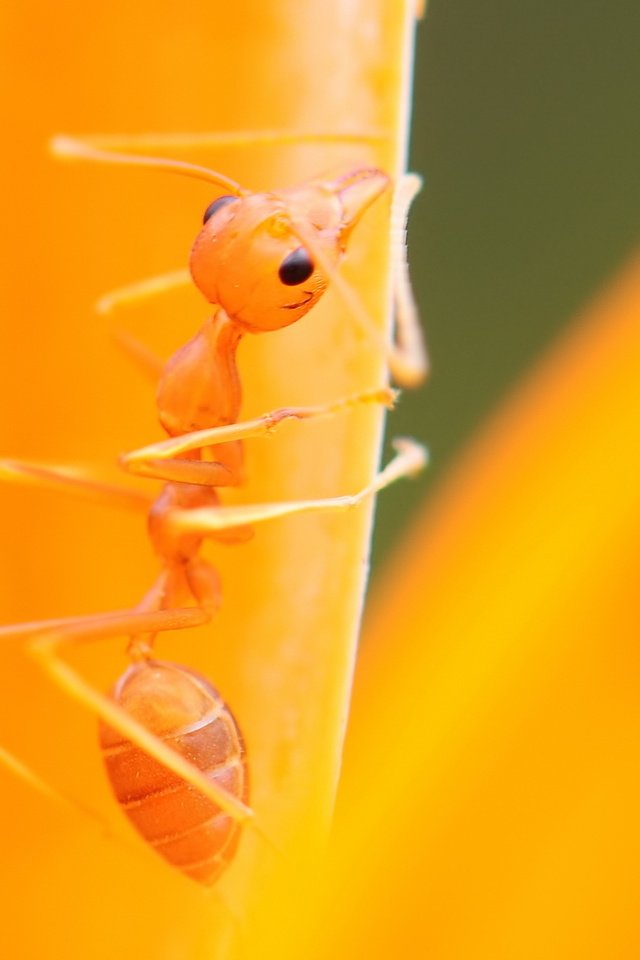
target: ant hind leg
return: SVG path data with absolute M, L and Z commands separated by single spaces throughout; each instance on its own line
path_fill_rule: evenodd
M 211 613 L 199 606 L 169 610 L 142 612 L 131 610 L 78 618 L 4 627 L 0 631 L 0 637 L 27 637 L 28 651 L 58 687 L 74 700 L 85 706 L 116 731 L 206 796 L 237 822 L 251 820 L 252 812 L 246 805 L 219 786 L 120 707 L 117 703 L 94 688 L 59 656 L 63 648 L 81 645 L 121 635 L 135 636 L 199 626 L 208 623 L 211 618 Z
M 62 807 L 76 806 L 73 803 L 46 781 L 39 776 L 34 770 L 5 748 L 0 745 L 0 767 L 7 769 L 16 777 L 49 800 Z

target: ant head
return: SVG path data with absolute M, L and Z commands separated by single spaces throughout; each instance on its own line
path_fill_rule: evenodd
M 252 194 L 219 197 L 206 209 L 203 228 L 195 241 L 189 264 L 194 281 L 208 301 L 222 307 L 231 319 L 249 331 L 258 332 L 280 329 L 298 320 L 315 304 L 327 287 L 346 245 L 350 231 L 368 207 L 388 185 L 388 177 L 379 170 L 361 168 L 333 181 L 315 181 L 275 194 Z

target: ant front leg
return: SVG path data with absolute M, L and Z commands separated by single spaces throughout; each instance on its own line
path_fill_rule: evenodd
M 180 482 L 214 486 L 231 486 L 235 481 L 229 470 L 224 464 L 197 460 L 178 459 L 191 452 L 206 449 L 220 445 L 265 436 L 271 433 L 283 422 L 319 418 L 337 414 L 362 405 L 377 404 L 392 407 L 397 394 L 389 388 L 375 388 L 334 402 L 316 406 L 279 408 L 256 419 L 188 433 L 149 445 L 124 455 L 119 460 L 126 472 L 171 482 Z

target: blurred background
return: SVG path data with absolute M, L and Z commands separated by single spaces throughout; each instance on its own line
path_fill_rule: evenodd
M 427 478 L 386 492 L 379 502 L 375 557 L 378 564 L 410 521 L 411 510 L 431 491 L 463 443 L 524 372 L 616 270 L 636 244 L 640 219 L 640 18 L 635 0 L 546 0 L 532 4 L 503 0 L 429 0 L 426 18 L 418 29 L 411 167 L 425 176 L 425 190 L 416 202 L 410 225 L 410 263 L 434 365 L 428 386 L 405 396 L 389 423 L 389 434 L 411 433 L 429 445 L 433 460 Z

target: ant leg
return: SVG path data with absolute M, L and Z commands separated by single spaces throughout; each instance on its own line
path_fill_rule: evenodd
M 104 294 L 96 303 L 96 311 L 102 315 L 108 315 L 118 307 L 146 299 L 179 288 L 188 286 L 192 283 L 190 272 L 184 268 L 140 280 Z
M 141 341 L 128 331 L 120 329 L 113 332 L 113 337 L 116 344 L 127 356 L 143 375 L 155 385 L 160 380 L 164 367 L 163 361 L 159 358 Z
M 46 781 L 30 767 L 17 758 L 13 753 L 0 746 L 0 765 L 6 769 L 30 788 L 42 795 L 47 800 L 62 810 L 69 811 L 76 815 L 78 811 L 96 826 L 107 836 L 116 838 L 118 842 L 124 844 L 130 852 L 139 853 L 139 846 L 132 844 L 113 833 L 109 823 L 101 814 L 77 798 L 66 795 Z
M 110 835 L 111 829 L 108 823 L 102 815 L 90 806 L 76 798 L 63 793 L 52 785 L 10 751 L 0 745 L 0 766 L 5 768 L 13 775 L 61 809 L 74 812 L 80 811 L 83 815 L 99 826 L 102 831 Z M 18 638 L 25 634 L 32 636 L 40 630 L 58 628 L 62 625 L 77 622 L 82 618 L 68 618 L 37 623 L 20 624 L 10 627 L 0 628 L 0 638 Z
M 43 779 L 34 771 L 9 751 L 0 746 L 0 766 L 5 767 L 19 779 L 57 805 L 62 807 L 75 806 L 73 802 L 69 800 Z
M 209 508 L 196 508 L 189 510 L 174 510 L 168 516 L 168 520 L 179 533 L 215 534 L 221 530 L 238 525 L 253 524 L 295 514 L 346 510 L 351 509 L 401 478 L 413 476 L 425 468 L 429 455 L 424 447 L 411 439 L 399 438 L 392 442 L 397 454 L 372 482 L 355 494 L 322 499 Z
M 408 173 L 399 180 L 394 193 L 391 215 L 392 273 L 394 289 L 395 321 L 395 341 L 389 350 L 389 365 L 394 381 L 403 387 L 411 388 L 420 384 L 429 373 L 429 360 L 409 275 L 407 256 L 407 222 L 411 203 L 422 188 L 422 179 L 416 174 Z
M 50 147 L 54 155 L 67 159 L 85 159 L 100 162 L 110 162 L 98 154 L 127 150 L 172 150 L 217 149 L 231 147 L 254 147 L 260 145 L 326 144 L 377 143 L 388 138 L 388 133 L 379 129 L 370 128 L 361 130 L 325 131 L 258 130 L 203 132 L 187 132 L 87 135 L 81 137 L 57 136 L 52 139 Z
M 46 781 L 30 767 L 5 748 L 0 745 L 0 765 L 32 789 L 39 793 L 52 803 L 59 808 L 76 814 L 78 810 L 88 819 L 100 828 L 107 835 L 111 836 L 112 832 L 109 823 L 101 814 L 77 798 L 66 795 Z
M 77 815 L 78 811 L 105 835 L 114 840 L 125 848 L 129 854 L 140 855 L 142 848 L 138 843 L 131 842 L 112 830 L 111 825 L 102 814 L 79 799 L 63 793 L 46 781 L 30 767 L 5 748 L 0 745 L 0 767 L 4 767 L 14 776 L 59 808 Z
M 103 815 L 77 798 L 66 795 L 61 792 L 39 776 L 33 769 L 25 764 L 9 751 L 0 746 L 0 767 L 4 767 L 14 776 L 59 808 L 72 813 L 77 816 L 78 811 L 107 837 L 111 840 L 116 842 L 130 854 L 140 858 L 144 850 L 143 846 L 136 842 L 131 841 L 112 829 L 111 825 Z M 239 923 L 238 918 L 226 900 L 218 892 L 217 896 L 234 923 Z
M 122 735 L 206 796 L 236 821 L 241 822 L 251 818 L 254 814 L 246 805 L 204 776 L 199 770 L 128 714 L 112 700 L 92 687 L 58 655 L 61 649 L 120 635 L 142 635 L 203 625 L 211 620 L 211 614 L 202 608 L 193 607 L 151 612 L 122 611 L 85 618 L 5 628 L 1 631 L 4 636 L 28 633 L 31 637 L 27 649 L 49 676 L 68 696 L 84 705 Z
M 16 460 L 2 459 L 0 463 L 0 481 L 44 487 L 96 502 L 141 511 L 148 509 L 151 499 L 145 494 L 135 490 L 92 479 L 78 474 L 78 467 L 53 467 Z
M 357 294 L 344 279 L 334 263 L 329 258 L 306 223 L 298 218 L 292 218 L 291 223 L 292 230 L 330 279 L 332 284 L 364 334 L 386 352 L 390 372 L 397 384 L 410 388 L 416 386 L 424 379 L 428 371 L 428 361 L 417 310 L 411 288 L 406 253 L 406 225 L 410 204 L 421 188 L 421 178 L 415 174 L 406 174 L 399 181 L 394 192 L 391 215 L 392 271 L 396 327 L 395 342 L 388 345 Z
M 221 606 L 222 591 L 219 573 L 205 561 L 194 558 L 188 564 L 163 569 L 152 586 L 135 609 L 136 614 L 145 614 L 154 613 L 177 607 L 187 598 L 191 601 L 211 619 Z M 127 651 L 132 660 L 138 661 L 152 657 L 156 633 L 130 636 Z
M 274 431 L 283 421 L 319 418 L 342 412 L 351 408 L 370 403 L 382 404 L 391 407 L 396 397 L 396 393 L 388 388 L 376 388 L 327 404 L 305 407 L 288 407 L 273 411 L 253 420 L 192 432 L 155 443 L 123 455 L 119 460 L 124 469 L 134 474 L 167 481 L 175 481 L 217 486 L 227 486 L 235 482 L 229 470 L 220 463 L 195 460 L 176 459 L 186 453 L 236 441 L 264 436 Z

